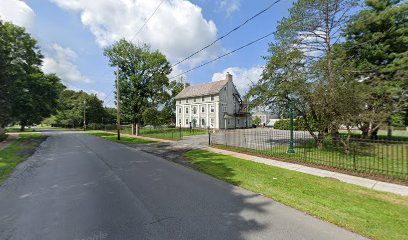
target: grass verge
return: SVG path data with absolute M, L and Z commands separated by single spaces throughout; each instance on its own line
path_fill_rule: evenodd
M 385 193 L 345 183 L 332 179 L 318 177 L 262 164 L 223 155 L 200 150 L 194 150 L 185 153 L 184 157 L 190 162 L 197 166 L 198 170 L 227 182 L 264 195 L 286 205 L 300 210 L 308 214 L 330 222 L 367 237 L 375 239 L 408 239 L 406 228 L 408 224 L 408 198 L 389 193 Z
M 189 129 L 182 129 L 180 134 L 180 129 L 178 128 L 159 128 L 155 129 L 141 129 L 139 133 L 143 136 L 154 138 L 164 139 L 169 140 L 179 140 L 181 135 L 181 137 L 186 136 L 193 136 L 207 134 L 207 130 L 203 129 L 193 129 L 191 133 L 190 133 Z
M 88 134 L 107 140 L 120 143 L 127 144 L 139 144 L 156 143 L 156 141 L 154 141 L 138 138 L 126 136 L 121 135 L 121 140 L 117 140 L 117 134 L 115 134 L 107 132 L 85 132 Z
M 20 134 L 16 141 L 0 151 L 0 183 L 4 181 L 11 173 L 18 164 L 25 160 L 34 153 L 36 148 L 47 138 L 43 135 L 35 133 L 31 134 Z
M 332 147 L 325 149 L 319 149 L 315 147 L 299 146 L 294 147 L 295 153 L 287 154 L 287 145 L 281 145 L 260 150 L 256 149 L 234 146 L 227 146 L 219 144 L 214 144 L 213 147 L 234 151 L 255 155 L 274 158 L 301 164 L 309 164 L 331 168 L 348 171 L 357 175 L 362 175 L 374 178 L 380 178 L 386 181 L 389 181 L 407 184 L 408 180 L 408 144 L 365 144 L 357 148 L 353 153 L 347 154 L 339 147 Z

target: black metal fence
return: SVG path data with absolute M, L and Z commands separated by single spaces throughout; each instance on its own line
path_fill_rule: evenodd
M 402 140 L 373 140 L 357 138 L 351 138 L 346 145 L 342 144 L 339 138 L 334 138 L 330 136 L 322 140 L 322 145 L 319 145 L 315 139 L 307 132 L 295 131 L 293 144 L 295 153 L 288 153 L 288 149 L 290 141 L 290 132 L 285 130 L 259 129 L 236 130 L 218 131 L 211 134 L 210 143 L 212 145 L 248 153 L 267 156 L 280 159 L 317 165 L 373 175 L 385 176 L 404 180 L 408 180 L 408 140 Z

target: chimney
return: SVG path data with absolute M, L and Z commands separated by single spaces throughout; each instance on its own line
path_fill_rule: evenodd
M 233 77 L 228 71 L 226 75 L 226 80 L 231 81 L 233 80 Z

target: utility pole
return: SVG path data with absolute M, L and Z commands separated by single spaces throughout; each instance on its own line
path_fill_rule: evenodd
M 85 132 L 86 130 L 86 100 L 84 100 L 83 104 L 84 104 L 83 119 L 84 119 L 83 124 L 83 128 Z
M 117 70 L 116 82 L 117 98 L 117 140 L 120 140 L 120 101 L 119 103 L 120 97 L 120 93 L 119 76 L 119 65 L 118 63 Z

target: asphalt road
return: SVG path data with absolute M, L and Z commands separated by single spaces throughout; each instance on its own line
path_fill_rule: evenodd
M 0 188 L 0 239 L 37 239 L 70 240 L 83 239 L 90 240 L 113 239 L 223 239 L 358 239 L 362 237 L 251 192 L 233 186 L 187 168 L 127 146 L 110 142 L 80 133 L 61 133 L 55 132 L 46 140 L 32 157 L 18 167 L 9 179 Z

